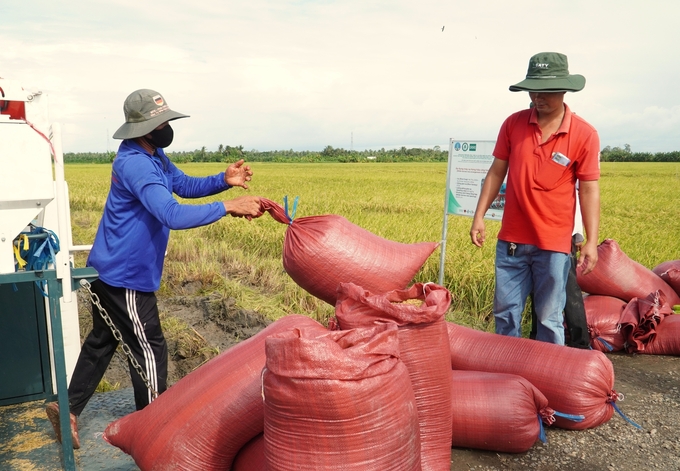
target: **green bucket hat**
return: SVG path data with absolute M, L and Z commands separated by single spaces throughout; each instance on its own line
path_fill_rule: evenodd
M 154 90 L 146 89 L 141 89 L 135 91 L 128 96 L 124 103 L 124 113 L 126 121 L 113 135 L 113 139 L 130 139 L 144 136 L 152 131 L 162 123 L 172 120 L 189 117 L 189 116 L 171 110 L 162 95 Z
M 513 92 L 523 91 L 534 92 L 576 92 L 582 90 L 585 85 L 585 77 L 576 74 L 570 75 L 568 69 L 568 63 L 567 56 L 563 54 L 554 52 L 543 52 L 534 55 L 530 58 L 526 79 L 508 88 Z

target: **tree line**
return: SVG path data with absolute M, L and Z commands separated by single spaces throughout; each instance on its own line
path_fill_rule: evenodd
M 217 151 L 209 151 L 204 147 L 193 151 L 167 152 L 168 157 L 175 163 L 206 162 L 233 162 L 242 158 L 249 162 L 310 163 L 335 162 L 345 163 L 358 162 L 446 162 L 448 158 L 448 150 L 442 150 L 439 145 L 431 148 L 408 148 L 368 150 L 359 151 L 327 146 L 321 151 L 276 150 L 272 151 L 245 150 L 242 146 L 229 146 L 219 145 Z M 680 162 L 680 151 L 651 153 L 645 152 L 633 152 L 627 143 L 622 147 L 606 147 L 601 151 L 600 160 L 604 162 Z M 116 152 L 96 153 L 65 153 L 64 158 L 65 163 L 112 163 Z
M 632 152 L 630 145 L 625 144 L 623 148 L 606 146 L 605 148 L 601 150 L 600 160 L 603 162 L 680 162 L 680 151 L 651 153 L 647 152 Z
M 167 156 L 175 163 L 204 162 L 232 162 L 242 158 L 249 162 L 348 162 L 446 162 L 448 158 L 448 151 L 436 146 L 432 148 L 411 148 L 368 150 L 361 151 L 349 150 L 327 146 L 321 151 L 276 150 L 272 151 L 245 150 L 242 146 L 226 146 L 220 145 L 216 151 L 210 151 L 203 147 L 194 151 L 166 152 Z M 115 157 L 115 151 L 106 153 L 64 153 L 64 159 L 65 163 L 111 163 Z

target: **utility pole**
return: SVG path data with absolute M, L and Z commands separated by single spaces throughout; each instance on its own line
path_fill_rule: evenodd
M 351 131 L 351 141 L 350 150 L 353 151 L 353 131 Z

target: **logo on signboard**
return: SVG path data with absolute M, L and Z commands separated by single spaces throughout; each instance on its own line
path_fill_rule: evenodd
M 463 151 L 467 151 L 468 149 L 468 145 L 467 143 L 463 143 L 462 145 L 462 149 Z
M 472 152 L 476 151 L 476 143 L 471 143 L 469 146 L 469 150 Z
M 461 147 L 461 144 L 459 142 L 455 142 L 454 145 L 454 149 L 455 151 L 459 151 Z

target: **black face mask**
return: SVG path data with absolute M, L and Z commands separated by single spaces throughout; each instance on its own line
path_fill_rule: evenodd
M 167 125 L 160 129 L 156 129 L 149 133 L 150 138 L 146 138 L 148 142 L 152 145 L 157 148 L 163 148 L 167 147 L 172 143 L 174 135 L 174 131 L 168 123 Z

